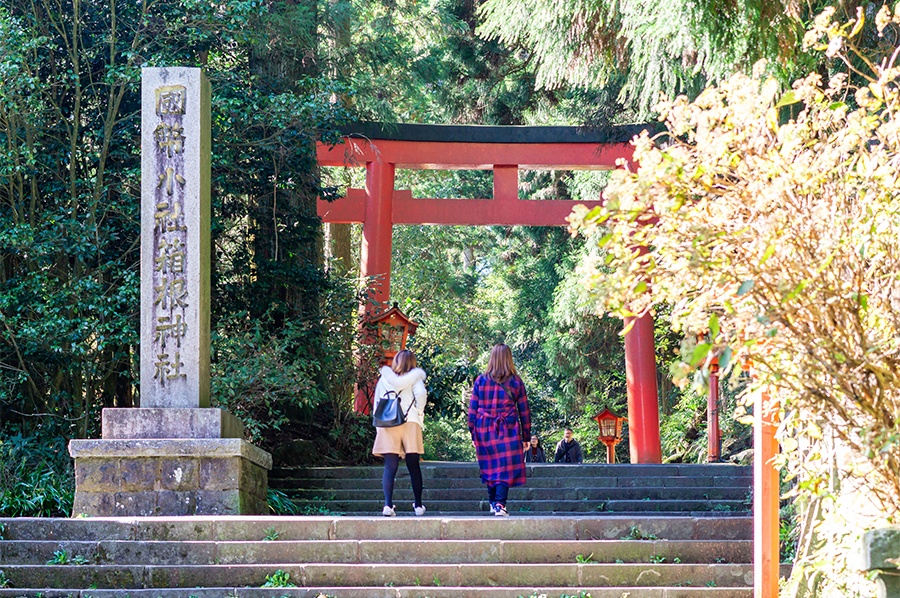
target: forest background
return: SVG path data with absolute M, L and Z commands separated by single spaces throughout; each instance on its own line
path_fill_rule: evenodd
M 839 20 L 875 14 L 883 3 L 855 1 L 607 0 L 326 0 L 303 2 L 160 0 L 155 2 L 3 0 L 0 9 L 0 510 L 4 515 L 69 513 L 72 478 L 64 444 L 71 438 L 98 436 L 101 408 L 138 406 L 139 88 L 141 66 L 203 66 L 213 88 L 213 395 L 216 403 L 243 418 L 250 440 L 274 452 L 277 465 L 299 464 L 310 456 L 319 464 L 368 461 L 372 425 L 349 408 L 353 385 L 361 374 L 355 364 L 359 229 L 321 225 L 314 210 L 317 197 L 338 198 L 349 186 L 360 187 L 360 171 L 318 168 L 314 144 L 339 140 L 339 127 L 357 120 L 424 123 L 574 125 L 595 128 L 652 120 L 660 93 L 695 98 L 704 89 L 767 59 L 765 72 L 783 87 L 813 71 L 827 80 L 841 66 L 836 57 L 804 49 L 801 40 L 817 14 L 831 7 Z M 422 325 L 412 347 L 430 376 L 426 458 L 472 459 L 464 418 L 468 388 L 493 342 L 509 343 L 529 393 L 536 428 L 549 454 L 566 425 L 573 427 L 590 460 L 604 460 L 591 417 L 605 406 L 625 413 L 624 356 L 620 318 L 607 315 L 583 287 L 584 266 L 597 257 L 597 241 L 558 228 L 397 226 L 394 231 L 392 300 Z M 682 364 L 695 362 L 696 339 L 671 330 L 668 305 L 655 310 L 663 450 L 667 460 L 705 461 L 705 401 L 701 387 L 674 385 Z M 490 197 L 491 173 L 399 171 L 397 185 L 421 197 Z M 520 197 L 595 200 L 608 183 L 606 173 L 522 172 Z M 723 456 L 730 459 L 749 447 L 748 429 L 731 416 L 743 379 L 737 376 L 722 387 Z M 878 45 L 877 34 L 866 29 L 862 44 Z M 627 442 L 621 443 L 618 458 L 627 461 Z

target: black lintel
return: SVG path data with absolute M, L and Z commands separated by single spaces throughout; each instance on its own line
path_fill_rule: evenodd
M 626 143 L 645 129 L 654 134 L 662 130 L 660 123 L 651 123 L 624 125 L 608 125 L 601 127 L 573 126 L 505 126 L 422 124 L 365 122 L 357 122 L 339 127 L 342 134 L 349 137 L 388 140 L 420 142 L 481 143 L 501 143 L 516 144 L 539 143 Z

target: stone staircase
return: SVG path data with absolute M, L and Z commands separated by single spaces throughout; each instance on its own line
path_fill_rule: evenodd
M 264 598 L 329 596 L 339 598 L 512 598 L 541 595 L 604 598 L 748 598 L 752 597 L 752 520 L 745 516 L 625 516 L 607 513 L 590 515 L 499 517 L 239 517 L 31 519 L 0 519 L 0 583 L 8 581 L 0 597 L 85 598 Z M 268 579 L 286 580 L 300 587 L 262 587 Z
M 395 491 L 396 518 L 381 517 L 381 467 L 283 469 L 274 471 L 270 484 L 297 499 L 311 516 L 28 519 L 0 519 L 0 598 L 278 598 L 282 597 L 387 598 L 525 598 L 538 595 L 604 598 L 750 598 L 752 594 L 752 522 L 747 501 L 752 482 L 750 468 L 722 465 L 529 465 L 527 486 L 511 490 L 510 518 L 498 518 L 487 513 L 486 495 L 475 463 L 426 463 L 424 467 L 426 516 L 416 518 L 411 511 L 412 495 L 404 469 Z
M 693 516 L 716 515 L 747 515 L 752 507 L 752 468 L 727 464 L 681 464 L 675 465 L 536 464 L 527 466 L 528 485 L 511 489 L 508 507 L 512 515 L 589 514 L 646 515 L 659 514 Z M 269 487 L 283 492 L 292 498 L 310 514 L 380 515 L 383 504 L 381 485 L 382 467 L 364 467 L 276 469 L 270 473 Z M 446 516 L 482 515 L 490 509 L 476 463 L 427 462 L 422 465 L 424 482 L 423 503 L 431 514 Z M 398 513 L 411 512 L 412 494 L 405 466 L 402 462 L 394 492 L 394 503 Z

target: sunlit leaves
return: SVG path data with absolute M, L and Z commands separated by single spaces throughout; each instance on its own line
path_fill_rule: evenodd
M 749 360 L 758 379 L 779 394 L 782 406 L 801 414 L 780 430 L 781 439 L 795 438 L 803 448 L 789 453 L 824 452 L 814 432 L 825 426 L 868 462 L 870 489 L 889 509 L 900 505 L 900 441 L 893 440 L 900 403 L 900 323 L 897 304 L 900 288 L 900 199 L 897 193 L 900 146 L 897 125 L 900 102 L 896 48 L 860 48 L 853 36 L 863 18 L 844 24 L 832 21 L 833 9 L 818 17 L 806 39 L 860 72 L 824 80 L 817 72 L 799 80 L 783 93 L 769 80 L 736 75 L 701 93 L 695 103 L 681 97 L 658 106 L 670 132 L 663 145 L 645 136 L 634 142 L 639 171 L 614 178 L 601 213 L 575 215 L 581 230 L 599 235 L 604 244 L 584 276 L 599 309 L 624 315 L 647 312 L 662 304 L 672 305 L 673 324 L 687 335 L 709 335 L 706 341 L 685 344 L 676 373 L 686 381 L 714 355 L 725 371 Z M 791 456 L 784 461 L 795 473 L 805 465 Z M 882 10 L 881 21 L 896 28 L 895 16 Z

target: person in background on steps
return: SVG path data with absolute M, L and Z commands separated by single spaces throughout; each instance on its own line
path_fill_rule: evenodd
M 564 439 L 560 441 L 557 445 L 555 453 L 555 463 L 582 463 L 583 459 L 582 452 L 579 444 L 573 437 L 573 431 L 569 428 L 565 428 L 564 433 Z
M 372 451 L 374 455 L 384 457 L 383 489 L 385 503 L 382 515 L 391 517 L 396 515 L 392 499 L 395 477 L 399 467 L 399 459 L 405 458 L 410 477 L 414 498 L 413 508 L 416 515 L 421 517 L 427 510 L 422 504 L 423 481 L 419 459 L 424 450 L 423 438 L 424 412 L 427 396 L 425 384 L 426 374 L 422 369 L 416 367 L 416 358 L 410 350 L 401 350 L 395 355 L 391 366 L 382 366 L 376 386 L 374 397 L 381 397 L 390 391 L 396 392 L 400 399 L 400 409 L 406 416 L 406 420 L 402 425 L 394 427 L 378 427 Z
M 532 434 L 530 442 L 525 451 L 525 463 L 546 463 L 545 454 L 540 441 L 537 435 Z
M 508 516 L 507 505 L 508 488 L 526 483 L 524 452 L 530 445 L 531 427 L 530 412 L 523 382 L 517 374 L 509 347 L 504 344 L 499 344 L 492 347 L 486 372 L 476 379 L 470 401 L 468 416 L 468 426 L 476 451 L 482 482 L 487 484 L 491 510 L 497 516 Z

